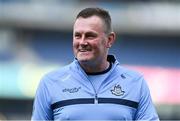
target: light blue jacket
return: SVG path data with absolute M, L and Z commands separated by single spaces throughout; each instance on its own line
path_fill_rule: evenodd
M 97 75 L 92 75 L 101 81 L 99 88 L 96 90 L 94 84 L 90 81 L 88 76 L 81 67 L 76 59 L 70 64 L 56 71 L 46 74 L 41 80 L 37 90 L 34 102 L 33 112 L 32 116 L 32 120 L 149 120 L 159 120 L 158 116 L 152 102 L 149 90 L 147 85 L 142 75 L 138 73 L 124 68 L 120 66 L 118 61 L 113 56 L 109 55 L 108 60 L 113 64 L 110 70 L 104 74 L 101 74 L 102 79 Z

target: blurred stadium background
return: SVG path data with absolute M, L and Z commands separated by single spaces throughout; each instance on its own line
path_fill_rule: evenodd
M 32 108 L 33 100 L 37 86 L 41 77 L 46 73 L 69 63 L 73 60 L 72 45 L 72 29 L 74 20 L 77 13 L 84 7 L 95 6 L 102 7 L 110 11 L 112 17 L 114 29 L 117 34 L 117 40 L 110 53 L 115 55 L 122 65 L 132 68 L 144 74 L 150 88 L 151 94 L 161 120 L 171 120 L 180 119 L 180 37 L 180 0 L 96 0 L 0 0 L 0 120 L 26 120 L 30 119 Z

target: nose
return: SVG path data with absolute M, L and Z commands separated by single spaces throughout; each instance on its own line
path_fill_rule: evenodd
M 86 37 L 82 36 L 79 43 L 81 45 L 88 45 L 88 43 L 85 38 Z

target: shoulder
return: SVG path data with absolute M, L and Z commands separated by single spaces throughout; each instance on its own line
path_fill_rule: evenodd
M 47 84 L 52 84 L 56 82 L 62 78 L 63 76 L 68 74 L 70 69 L 69 68 L 70 65 L 66 65 L 66 66 L 61 67 L 55 70 L 49 72 L 45 74 L 44 75 L 41 80 L 42 83 L 47 83 L 45 84 L 49 83 Z
M 69 71 L 69 65 L 62 67 L 60 67 L 60 68 L 50 72 L 45 75 L 46 76 L 49 78 L 55 79 L 62 76 L 63 75 Z
M 119 65 L 118 65 L 116 69 L 116 74 L 117 72 L 119 76 L 120 74 L 121 78 L 122 78 L 130 80 L 134 80 L 132 81 L 137 80 L 142 80 L 143 76 L 140 72 L 130 69 L 130 68 Z

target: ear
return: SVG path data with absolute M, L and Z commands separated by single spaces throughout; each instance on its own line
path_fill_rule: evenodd
M 110 48 L 113 44 L 115 42 L 115 38 L 116 36 L 114 32 L 112 32 L 108 35 L 107 48 Z

